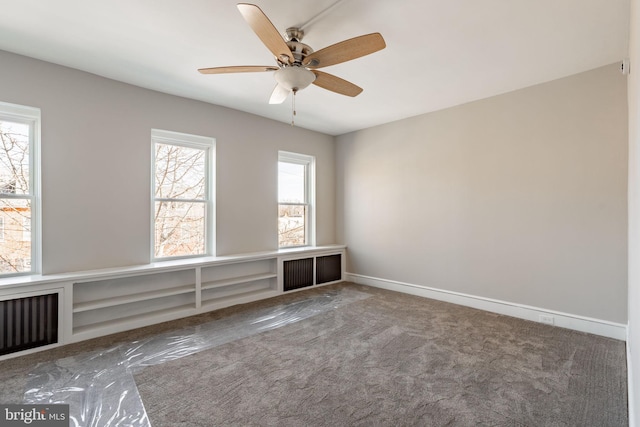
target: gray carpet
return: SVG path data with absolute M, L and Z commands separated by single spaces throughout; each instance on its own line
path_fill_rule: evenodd
M 451 426 L 627 426 L 625 343 L 618 341 L 416 297 L 348 284 L 343 284 L 374 296 L 286 326 L 242 339 L 174 361 L 146 368 L 135 375 L 138 390 L 153 426 Z M 285 296 L 291 301 L 317 289 Z M 283 300 L 275 299 L 257 304 L 263 306 Z M 252 310 L 252 305 L 235 310 Z

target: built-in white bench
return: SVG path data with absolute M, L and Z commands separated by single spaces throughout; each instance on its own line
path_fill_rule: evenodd
M 0 279 L 0 303 L 5 314 L 0 330 L 5 332 L 0 341 L 0 350 L 9 351 L 12 346 L 19 349 L 0 357 L 1 359 L 123 331 L 198 314 L 230 306 L 277 296 L 285 293 L 338 282 L 344 279 L 344 259 L 346 248 L 342 244 L 215 257 L 205 257 L 159 262 L 144 265 L 60 274 L 20 276 Z M 39 339 L 48 334 L 51 341 L 36 348 L 20 349 L 31 342 Z

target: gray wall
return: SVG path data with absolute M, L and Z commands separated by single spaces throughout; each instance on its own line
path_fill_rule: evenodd
M 214 137 L 217 141 L 217 251 L 218 255 L 276 249 L 276 151 L 283 149 L 317 156 L 318 245 L 336 242 L 336 211 L 338 222 L 338 241 L 349 245 L 348 272 L 439 288 L 618 322 L 626 322 L 626 195 L 627 117 L 625 79 L 614 65 L 497 97 L 337 137 L 337 147 L 332 137 L 220 107 L 150 91 L 78 71 L 0 51 L 0 100 L 42 108 L 43 272 L 50 273 L 148 263 L 150 255 L 150 128 L 157 128 Z
M 149 263 L 150 257 L 150 163 L 151 152 L 150 131 L 154 128 L 212 137 L 217 140 L 217 187 L 216 202 L 218 255 L 277 249 L 277 151 L 286 150 L 317 156 L 317 245 L 335 243 L 335 143 L 332 137 L 225 108 L 150 91 L 78 71 L 0 51 L 0 101 L 39 107 L 42 115 L 42 149 L 43 273 L 52 273 Z
M 628 350 L 629 398 L 630 427 L 638 426 L 638 414 L 640 410 L 640 166 L 640 38 L 640 0 L 631 0 L 630 58 L 633 68 L 629 77 L 628 92 L 629 118 L 629 260 L 628 304 L 629 310 L 628 335 L 627 346 Z
M 625 77 L 613 65 L 603 68 L 461 106 L 343 135 L 337 138 L 338 240 L 348 245 L 348 272 L 378 278 L 432 287 L 626 324 L 627 234 L 627 114 Z

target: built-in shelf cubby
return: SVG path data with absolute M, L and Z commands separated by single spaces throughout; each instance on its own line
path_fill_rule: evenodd
M 238 263 L 234 263 L 201 268 L 201 299 L 203 307 L 216 308 L 225 306 L 228 301 L 237 299 L 246 302 L 278 295 L 277 280 L 277 257 Z
M 196 308 L 196 279 L 195 270 L 188 269 L 159 273 L 110 278 L 101 280 L 76 282 L 73 285 L 73 334 L 89 333 L 93 330 L 108 329 L 133 323 L 145 324 L 154 321 L 159 317 L 170 318 Z

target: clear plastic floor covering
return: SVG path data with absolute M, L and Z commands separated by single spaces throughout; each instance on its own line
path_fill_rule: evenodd
M 328 291 L 305 300 L 283 304 L 251 313 L 243 313 L 199 325 L 98 351 L 78 355 L 40 364 L 30 374 L 27 389 L 24 396 L 24 404 L 70 404 L 70 426 L 87 427 L 125 426 L 146 427 L 151 426 L 133 376 L 137 372 L 147 366 L 157 365 L 219 346 L 240 339 L 291 324 L 354 302 L 368 298 L 368 294 L 350 289 Z

